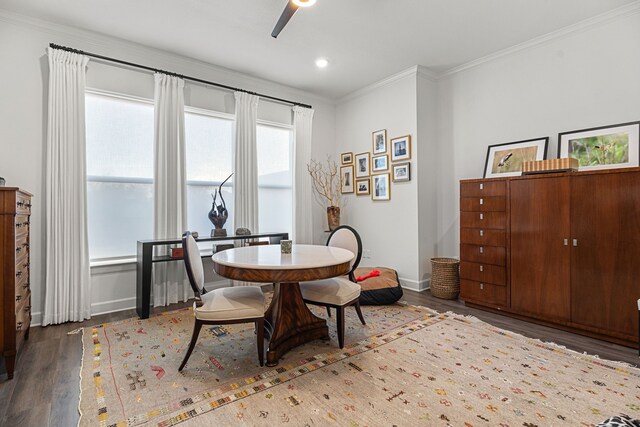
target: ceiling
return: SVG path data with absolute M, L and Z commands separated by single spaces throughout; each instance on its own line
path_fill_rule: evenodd
M 285 0 L 0 0 L 0 8 L 61 24 L 106 34 L 211 63 L 335 99 L 417 64 L 440 72 L 633 2 L 633 0 L 320 0 L 311 8 L 299 9 L 276 40 L 270 34 L 287 1 Z M 313 61 L 320 56 L 328 57 L 330 64 L 326 69 L 317 69 Z

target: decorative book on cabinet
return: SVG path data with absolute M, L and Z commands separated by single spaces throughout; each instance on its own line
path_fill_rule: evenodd
M 634 347 L 638 346 L 638 326 L 637 301 L 640 297 L 640 185 L 640 168 L 564 173 L 480 180 L 465 180 L 460 182 L 460 208 L 461 299 L 468 305 Z
M 0 346 L 7 370 L 8 378 L 13 378 L 16 355 L 24 340 L 28 339 L 31 316 L 30 266 L 30 234 L 31 194 L 17 188 L 9 187 L 0 187 Z

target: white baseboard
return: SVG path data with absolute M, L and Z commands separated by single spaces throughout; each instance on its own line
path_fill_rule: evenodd
M 403 278 L 399 278 L 400 285 L 404 288 L 411 290 L 420 292 L 426 290 L 430 288 L 430 279 L 426 279 L 419 281 Z

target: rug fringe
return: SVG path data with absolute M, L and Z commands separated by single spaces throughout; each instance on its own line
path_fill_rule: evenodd
M 84 328 L 79 328 L 75 330 L 68 333 L 69 334 L 76 334 L 81 333 L 81 340 L 82 352 L 80 369 L 79 374 L 79 389 L 80 387 L 79 395 L 78 404 L 77 408 L 79 415 L 77 427 L 80 427 L 80 423 L 82 418 L 81 401 L 82 403 L 82 376 L 84 361 L 85 352 L 84 343 Z
M 78 334 L 82 332 L 83 332 L 83 328 L 81 327 L 74 330 L 67 332 L 67 335 L 73 335 Z

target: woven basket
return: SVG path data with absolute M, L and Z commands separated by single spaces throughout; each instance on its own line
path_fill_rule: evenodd
M 430 289 L 433 296 L 443 299 L 457 299 L 460 291 L 459 270 L 459 260 L 452 258 L 437 257 L 435 258 L 431 258 L 432 268 L 432 275 Z

